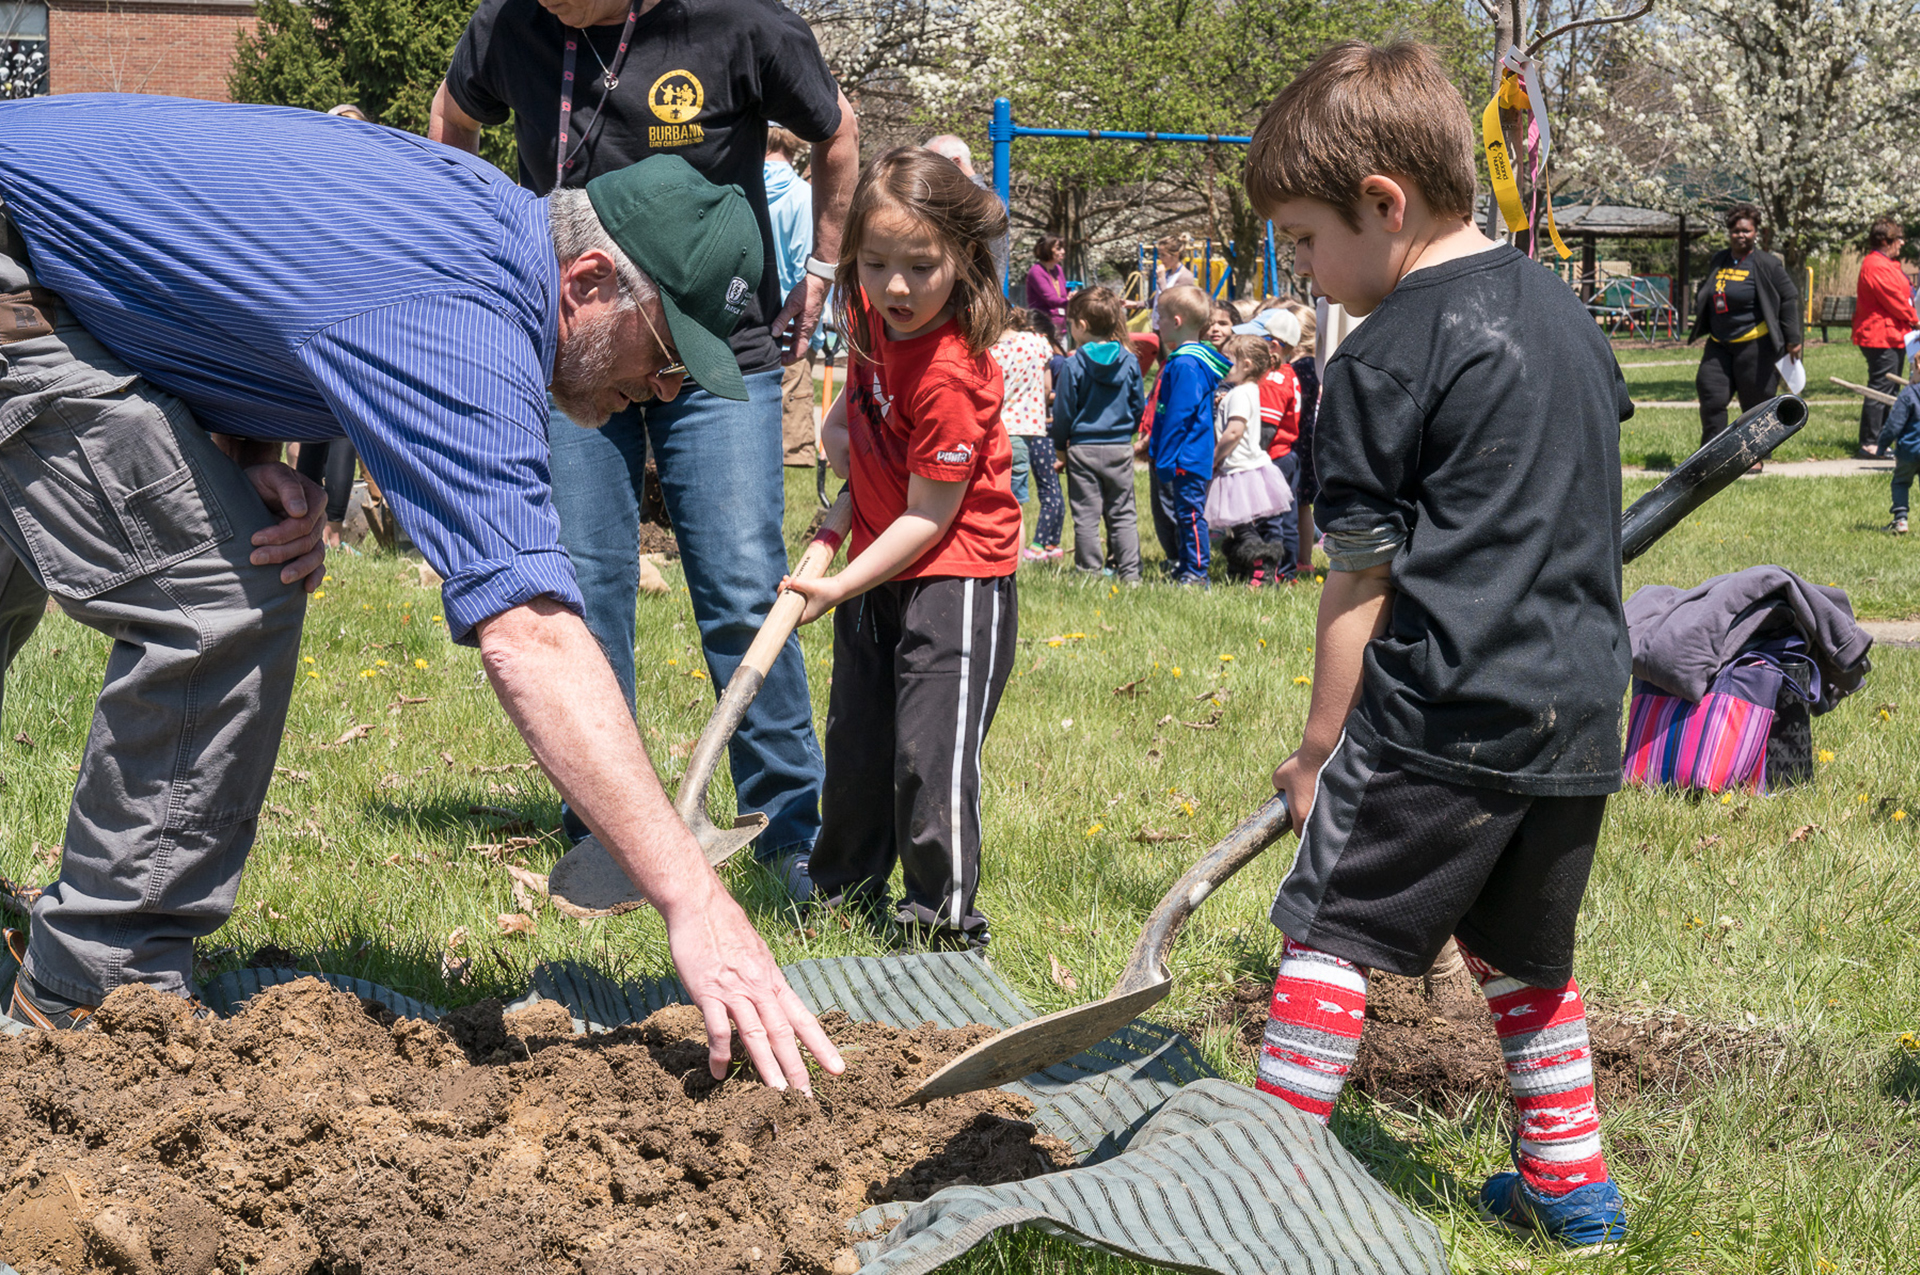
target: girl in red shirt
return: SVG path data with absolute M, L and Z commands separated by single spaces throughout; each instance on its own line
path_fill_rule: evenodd
M 824 743 L 823 828 L 808 864 L 813 898 L 881 911 L 931 944 L 984 948 L 988 921 L 976 906 L 981 841 L 979 756 L 1015 656 L 1020 509 L 1011 492 L 1011 443 L 1001 421 L 1003 377 L 988 351 L 1004 329 L 1008 311 L 996 284 L 992 245 L 1008 232 L 1004 208 L 948 160 L 921 148 L 900 148 L 880 156 L 864 171 L 851 202 L 836 280 L 840 327 L 851 347 L 849 382 L 823 421 L 822 440 L 830 463 L 853 490 L 849 565 L 835 576 L 786 583 L 809 599 L 802 623 L 834 610 L 834 665 Z M 890 905 L 886 889 L 896 860 L 903 870 L 904 898 Z

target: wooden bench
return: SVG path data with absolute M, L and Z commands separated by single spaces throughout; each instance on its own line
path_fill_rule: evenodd
M 1851 295 L 1829 295 L 1819 298 L 1817 314 L 1813 322 L 1821 327 L 1823 342 L 1829 339 L 1827 328 L 1831 326 L 1845 325 L 1850 329 L 1856 312 L 1857 298 Z

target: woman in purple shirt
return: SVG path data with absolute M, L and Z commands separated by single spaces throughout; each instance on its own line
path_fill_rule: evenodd
M 1029 269 L 1026 280 L 1026 302 L 1028 309 L 1045 312 L 1057 338 L 1065 339 L 1065 316 L 1068 294 L 1064 273 L 1065 241 L 1061 236 L 1047 234 L 1038 239 L 1034 249 L 1035 262 Z

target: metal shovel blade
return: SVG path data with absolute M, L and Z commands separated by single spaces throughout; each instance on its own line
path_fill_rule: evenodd
M 649 905 L 649 901 L 642 895 L 594 836 L 589 835 L 565 854 L 552 868 L 548 882 L 551 901 L 565 914 L 583 919 L 617 916 Z M 717 867 L 756 839 L 769 823 L 764 813 L 754 812 L 739 816 L 732 828 L 723 829 L 703 820 L 703 826 L 695 830 L 708 863 Z
M 1071 1058 L 1108 1037 L 1166 996 L 1174 981 L 1165 960 L 1189 915 L 1221 884 L 1272 844 L 1291 824 L 1286 798 L 1277 794 L 1213 848 L 1175 883 L 1148 919 L 1127 964 L 1108 996 L 1100 1001 L 1050 1014 L 1007 1029 L 966 1051 L 935 1072 L 901 1101 L 901 1106 L 1003 1085 Z

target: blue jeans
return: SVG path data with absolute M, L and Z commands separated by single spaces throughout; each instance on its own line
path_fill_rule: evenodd
M 1278 563 L 1279 579 L 1290 579 L 1296 574 L 1298 563 L 1296 544 L 1299 532 L 1298 521 L 1299 492 L 1300 488 L 1299 457 L 1290 450 L 1286 455 L 1270 461 L 1287 482 L 1293 494 L 1294 504 L 1284 513 L 1256 520 L 1252 525 L 1255 534 L 1266 541 L 1284 546 L 1284 552 Z
M 1891 484 L 1891 513 L 1897 517 L 1908 514 L 1910 487 L 1915 476 L 1920 473 L 1920 458 L 1910 459 L 1896 455 Z
M 737 404 L 689 387 L 675 401 L 630 408 L 598 430 L 580 428 L 556 408 L 549 426 L 554 503 L 585 602 L 585 620 L 611 663 L 630 710 L 633 705 L 640 496 L 649 441 L 676 537 L 714 693 L 725 686 L 763 622 L 788 563 L 782 525 L 784 506 L 781 429 L 781 373 L 777 369 L 745 377 L 751 401 Z M 762 859 L 809 851 L 818 835 L 823 762 L 814 732 L 804 664 L 797 639 L 790 638 L 729 746 L 729 762 L 740 812 L 765 811 L 770 825 L 755 847 Z
M 1029 496 L 1030 458 L 1024 437 L 1014 436 L 1010 438 L 1011 446 L 1011 486 L 1016 502 L 1024 506 Z

